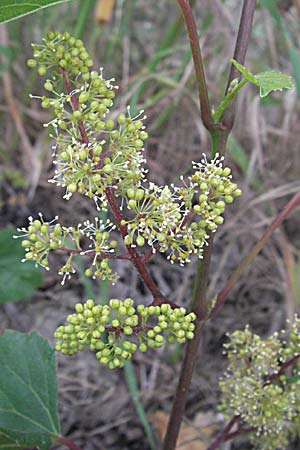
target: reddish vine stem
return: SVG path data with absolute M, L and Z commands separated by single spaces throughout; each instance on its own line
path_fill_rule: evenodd
M 153 295 L 153 300 L 152 305 L 160 305 L 164 303 L 168 303 L 173 307 L 178 307 L 164 296 L 161 292 L 151 276 L 146 266 L 146 262 L 144 260 L 143 255 L 139 255 L 135 249 L 129 245 L 126 245 L 129 255 L 127 259 L 131 261 L 139 273 L 145 284 Z M 123 218 L 114 196 L 113 188 L 107 187 L 105 190 L 106 197 L 118 226 L 122 238 L 124 239 L 127 234 L 127 226 L 122 224 Z M 74 110 L 79 110 L 79 105 L 76 96 L 72 94 L 72 87 L 65 69 L 64 68 L 60 68 L 65 86 Z M 82 138 L 82 142 L 88 145 L 89 141 L 83 123 L 78 120 L 78 127 Z
M 150 274 L 148 270 L 144 261 L 143 256 L 139 255 L 135 249 L 128 245 L 127 248 L 129 254 L 132 262 L 141 276 L 144 282 L 152 294 L 154 299 L 152 305 L 159 305 L 163 303 L 167 303 L 172 304 L 160 291 L 157 286 Z M 112 188 L 106 188 L 105 193 L 112 212 L 114 216 L 121 235 L 123 240 L 127 234 L 127 229 L 126 225 L 121 224 L 123 218 L 116 202 L 114 194 Z
M 202 119 L 203 123 L 208 130 L 217 127 L 213 120 L 212 115 L 211 108 L 209 100 L 207 87 L 199 42 L 199 38 L 196 23 L 193 14 L 191 6 L 189 0 L 178 0 L 179 7 L 180 7 L 185 20 L 186 26 L 188 32 L 190 44 L 191 49 L 193 58 L 198 88 Z
M 295 362 L 299 360 L 300 356 L 300 355 L 295 355 L 295 356 L 288 360 L 283 363 L 280 368 L 278 372 L 273 374 L 269 376 L 268 380 L 265 385 L 272 383 L 275 381 L 277 381 L 286 369 L 293 365 Z
M 192 310 L 197 315 L 196 326 L 193 339 L 187 343 L 185 355 L 173 403 L 169 421 L 163 445 L 163 450 L 174 450 L 176 445 L 187 399 L 188 391 L 191 381 L 194 367 L 197 357 L 197 353 L 202 333 L 202 329 L 205 322 L 201 319 L 205 316 L 206 295 L 210 262 L 212 250 L 212 238 L 209 239 L 209 244 L 206 248 L 203 259 L 198 267 L 197 279 L 199 284 L 195 287 L 192 305 Z
M 241 64 L 244 65 L 252 28 L 253 20 L 256 4 L 256 0 L 244 0 L 241 14 L 235 48 L 233 58 Z M 235 102 L 233 101 L 226 110 L 221 121 L 225 126 L 227 130 L 231 130 L 233 126 L 234 120 L 234 106 Z M 230 70 L 228 81 L 225 94 L 227 93 L 231 83 L 235 78 L 240 79 L 242 74 L 232 64 Z
M 223 443 L 226 439 L 233 427 L 240 419 L 241 418 L 237 415 L 234 415 L 229 421 L 223 430 L 217 437 L 213 443 L 206 449 L 209 450 L 214 450 L 218 449 L 219 445 Z
M 196 276 L 195 288 L 192 305 L 192 309 L 197 315 L 194 339 L 187 344 L 185 357 L 183 362 L 175 396 L 163 445 L 163 450 L 174 450 L 179 433 L 195 362 L 202 334 L 202 329 L 207 319 L 207 301 L 206 297 L 212 250 L 213 239 L 211 237 L 208 247 L 205 248 L 202 261 L 198 264 L 198 272 Z M 225 154 L 226 144 L 231 128 L 227 127 L 223 124 L 212 124 L 213 121 L 210 106 L 208 99 L 208 94 L 196 25 L 191 7 L 188 0 L 178 0 L 178 2 L 183 14 L 189 35 L 196 76 L 198 83 L 201 112 L 201 117 L 204 124 L 210 132 L 212 140 L 212 153 Z M 244 0 L 243 5 L 238 34 L 235 47 L 234 56 L 240 62 L 245 56 L 249 41 L 255 4 L 255 0 Z
M 58 443 L 59 442 L 71 450 L 81 450 L 74 442 L 63 436 L 58 436 L 57 439 Z
M 76 111 L 80 108 L 79 107 L 78 101 L 75 95 L 72 95 L 72 87 L 70 81 L 69 81 L 67 73 L 65 69 L 61 67 L 60 69 L 63 77 L 64 83 L 66 87 L 67 92 L 70 96 L 70 100 L 72 104 L 74 110 Z M 88 137 L 85 130 L 83 123 L 79 120 L 78 123 L 78 128 L 81 135 L 82 141 L 84 144 L 88 145 L 89 143 Z

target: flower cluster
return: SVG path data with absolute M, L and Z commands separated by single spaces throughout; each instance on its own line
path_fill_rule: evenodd
M 196 254 L 201 258 L 210 232 L 215 232 L 217 228 L 224 220 L 222 216 L 225 210 L 226 203 L 233 203 L 234 197 L 241 196 L 241 190 L 232 182 L 229 168 L 223 168 L 223 159 L 217 154 L 213 160 L 208 162 L 205 156 L 200 163 L 193 163 L 194 173 L 189 179 L 189 184 L 182 187 L 177 187 L 173 185 L 160 187 L 150 182 L 148 188 L 129 188 L 126 193 L 128 209 L 134 213 L 132 218 L 124 219 L 122 223 L 127 225 L 128 233 L 125 239 L 125 244 L 133 246 L 142 246 L 146 243 L 152 247 L 153 251 L 166 252 L 171 263 L 178 260 L 181 265 L 190 261 L 190 256 Z
M 201 258 L 210 233 L 216 231 L 218 226 L 223 223 L 223 215 L 226 203 L 231 203 L 241 192 L 231 180 L 230 168 L 223 167 L 223 161 L 218 155 L 210 162 L 204 157 L 201 162 L 193 165 L 194 173 L 186 180 L 182 179 L 182 186 L 158 186 L 153 183 L 146 183 L 143 152 L 144 142 L 148 137 L 143 121 L 143 112 L 136 117 L 131 117 L 129 108 L 126 114 L 120 113 L 115 121 L 108 117 L 115 95 L 114 79 L 105 80 L 102 74 L 90 69 L 92 63 L 82 42 L 75 39 L 67 33 L 49 32 L 41 45 L 33 45 L 34 59 L 28 61 L 29 67 L 37 67 L 39 74 L 50 76 L 43 84 L 49 95 L 41 98 L 43 107 L 52 109 L 54 118 L 50 123 L 54 131 L 53 135 L 56 139 L 54 164 L 56 168 L 54 178 L 50 181 L 66 188 L 64 198 L 68 199 L 76 192 L 94 199 L 98 209 L 107 209 L 109 189 L 117 200 L 121 215 L 120 224 L 123 228 L 122 236 L 127 247 L 141 247 L 148 245 L 153 253 L 157 251 L 164 252 L 173 264 L 176 260 L 182 265 L 190 260 L 191 256 L 196 254 Z M 86 276 L 97 276 L 115 279 L 109 271 L 108 261 L 96 258 L 86 272 Z M 68 261 L 62 273 L 72 273 L 71 261 Z M 104 251 L 101 246 L 101 250 L 89 249 L 97 256 Z M 37 260 L 30 250 L 25 257 Z M 64 90 L 60 89 L 63 80 Z
M 285 339 L 286 331 L 282 331 L 282 339 L 277 332 L 265 340 L 251 332 L 248 325 L 244 331 L 236 331 L 229 336 L 230 342 L 225 345 L 229 362 L 226 372 L 220 383 L 223 398 L 220 408 L 228 416 L 239 416 L 243 422 L 254 429 L 253 442 L 260 450 L 268 450 L 285 449 L 288 445 L 289 437 L 299 436 L 300 392 L 299 388 L 300 382 L 299 360 L 300 354 L 300 319 L 296 316 L 287 340 Z
M 43 267 L 49 270 L 49 252 L 56 250 L 61 250 L 68 254 L 67 262 L 59 269 L 59 274 L 63 276 L 62 284 L 76 271 L 71 261 L 76 254 L 93 256 L 92 262 L 85 271 L 86 276 L 95 278 L 97 277 L 110 280 L 115 283 L 117 276 L 109 266 L 108 259 L 112 258 L 118 245 L 117 241 L 111 238 L 110 232 L 116 228 L 109 220 L 104 222 L 95 217 L 95 223 L 87 221 L 77 226 L 77 228 L 61 226 L 57 221 L 57 216 L 52 222 L 45 222 L 41 213 L 38 219 L 29 218 L 29 224 L 28 228 L 22 228 L 17 230 L 25 234 L 14 237 L 23 237 L 22 245 L 25 250 L 25 257 L 23 261 L 32 260 Z M 85 251 L 82 247 L 82 242 L 87 239 L 90 243 Z M 69 243 L 69 247 L 65 246 Z
M 67 325 L 58 327 L 54 335 L 57 340 L 56 350 L 68 355 L 72 355 L 83 350 L 86 345 L 91 351 L 96 352 L 96 356 L 101 364 L 108 365 L 110 369 L 123 367 L 125 361 L 131 358 L 134 352 L 138 349 L 144 353 L 148 347 L 162 347 L 166 335 L 169 342 L 177 342 L 182 343 L 194 337 L 193 331 L 195 327 L 193 323 L 196 317 L 194 313 L 187 314 L 184 308 L 172 309 L 169 304 L 163 304 L 159 306 L 147 306 L 139 305 L 136 312 L 133 300 L 128 298 L 123 301 L 116 299 L 111 299 L 108 305 L 95 305 L 94 301 L 90 299 L 83 304 L 75 304 L 75 313 L 67 316 Z M 137 343 L 132 341 L 132 336 Z

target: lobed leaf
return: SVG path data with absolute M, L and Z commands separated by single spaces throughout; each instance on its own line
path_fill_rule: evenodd
M 233 59 L 231 59 L 232 64 L 243 74 L 245 79 L 254 84 L 260 88 L 260 97 L 266 97 L 270 92 L 285 89 L 293 89 L 293 81 L 291 76 L 287 74 L 279 72 L 273 70 L 261 72 L 255 75 L 250 72 L 250 71 Z
M 293 89 L 293 84 L 292 77 L 289 75 L 281 72 L 273 71 L 265 71 L 255 75 L 255 79 L 256 79 L 260 88 L 260 97 L 264 97 L 268 95 L 271 91 L 282 91 L 282 89 Z

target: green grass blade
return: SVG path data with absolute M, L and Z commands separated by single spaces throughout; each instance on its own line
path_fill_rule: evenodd
M 143 406 L 139 398 L 138 385 L 137 387 L 136 377 L 134 372 L 133 365 L 130 361 L 126 361 L 124 368 L 124 371 L 126 380 L 133 402 L 137 413 L 140 419 L 142 424 L 150 446 L 151 450 L 157 450 L 157 447 L 155 443 L 155 438 L 151 426 L 149 422 Z
M 83 35 L 86 28 L 88 19 L 91 11 L 94 6 L 94 0 L 82 0 L 79 2 L 78 9 L 78 15 L 77 20 L 73 34 L 76 38 L 82 38 Z

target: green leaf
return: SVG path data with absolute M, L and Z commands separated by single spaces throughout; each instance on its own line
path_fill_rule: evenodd
M 41 450 L 48 450 L 52 443 L 59 434 L 59 428 L 57 410 L 57 393 L 54 352 L 47 341 L 36 333 L 26 334 L 8 330 L 0 338 L 0 362 L 1 366 L 0 377 L 0 449 L 4 450 L 36 447 Z
M 281 72 L 273 71 L 273 70 L 261 72 L 255 75 L 250 72 L 250 71 L 233 59 L 231 59 L 232 64 L 243 74 L 245 79 L 254 84 L 260 87 L 260 97 L 266 97 L 270 92 L 285 89 L 293 89 L 293 81 L 291 76 L 287 74 Z
M 1 0 L 0 5 L 0 22 L 4 22 L 9 21 L 14 19 L 31 13 L 45 7 L 71 0 Z
M 21 245 L 21 239 L 14 239 L 13 236 L 18 234 L 17 230 L 12 228 L 7 228 L 0 231 L 0 302 L 8 302 L 17 301 L 29 297 L 42 282 L 42 272 L 40 268 L 36 268 L 32 262 L 30 261 L 23 263 L 21 261 L 24 256 L 24 251 Z
M 254 75 L 245 67 L 233 59 L 230 59 L 231 63 L 244 75 L 245 79 L 254 84 L 258 86 L 258 83 Z
M 271 91 L 282 91 L 282 89 L 293 89 L 293 81 L 291 76 L 287 74 L 281 72 L 273 71 L 265 71 L 255 75 L 255 79 L 256 79 L 260 88 L 260 97 L 264 97 L 268 95 Z

